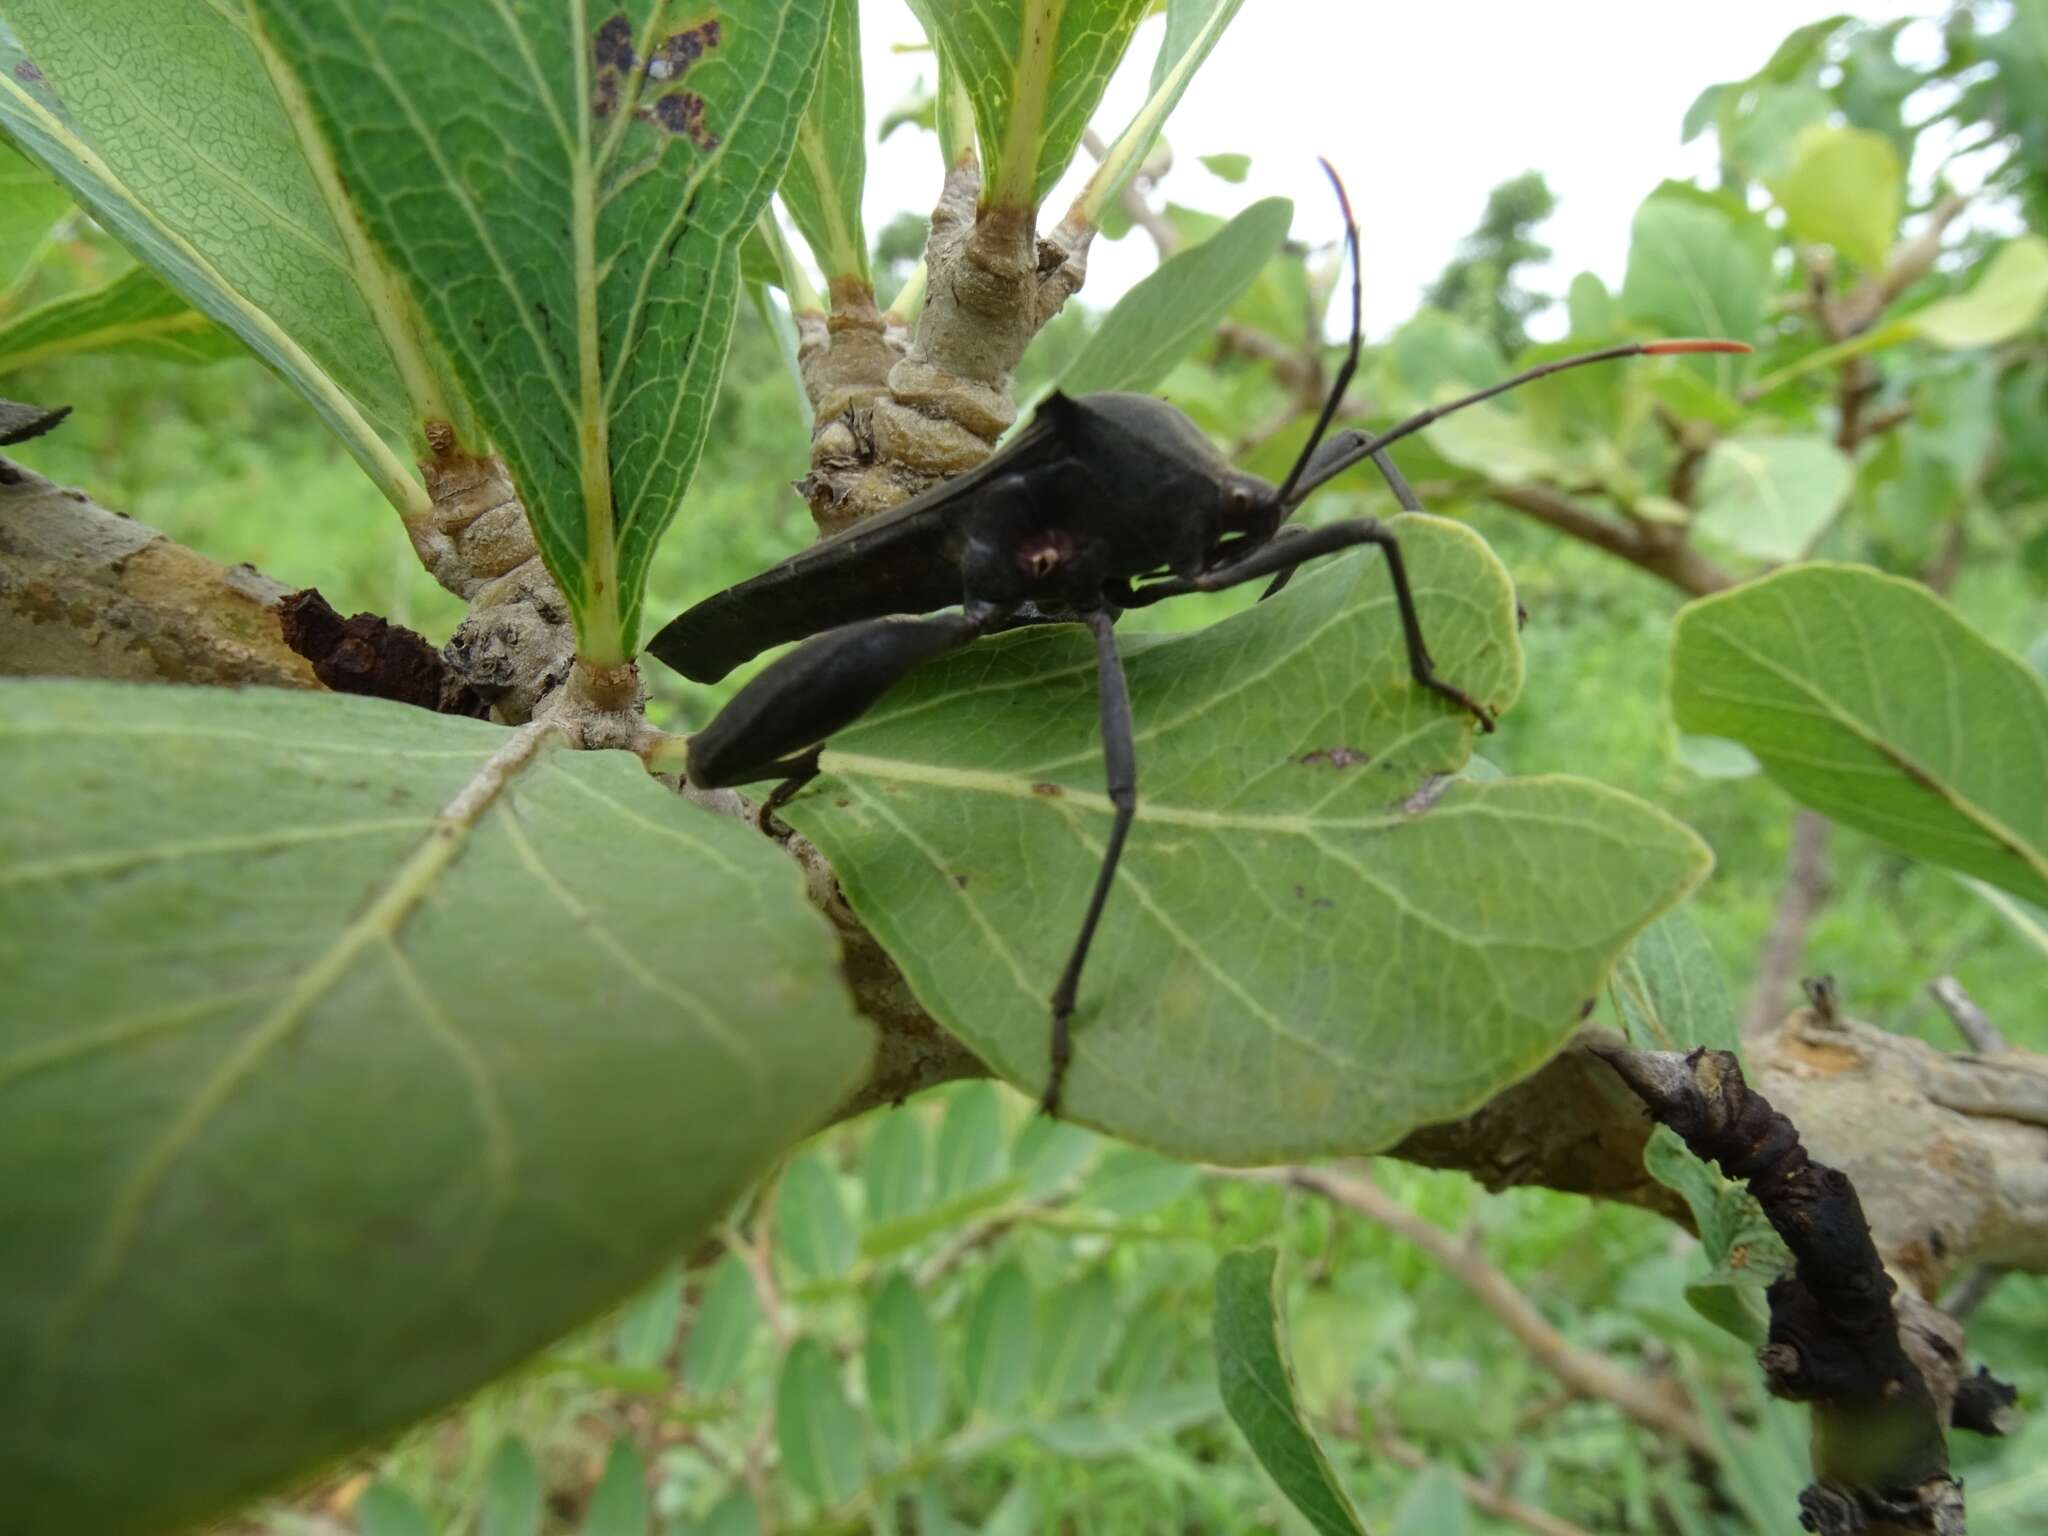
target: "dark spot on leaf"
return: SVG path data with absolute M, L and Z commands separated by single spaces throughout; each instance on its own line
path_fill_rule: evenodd
M 1314 749 L 1299 759 L 1303 765 L 1325 764 L 1339 769 L 1368 765 L 1373 758 L 1370 752 L 1345 746 Z
M 1582 1021 L 1591 1016 L 1597 1005 L 1597 998 L 1589 998 L 1580 1005 L 1577 1018 Z
M 707 152 L 716 148 L 721 140 L 704 123 L 704 100 L 694 92 L 680 91 L 664 95 L 652 107 L 654 121 L 671 133 L 689 138 L 698 148 Z
M 719 46 L 721 39 L 721 23 L 715 19 L 711 19 L 671 35 L 662 41 L 649 56 L 645 68 L 646 78 L 659 82 L 670 81 L 679 77 L 706 52 Z
M 1062 796 L 1064 792 L 1061 786 L 1053 783 L 1040 781 L 1033 784 L 1032 789 L 1035 794 L 1046 797 L 1055 798 Z
M 1303 886 L 1297 884 L 1292 889 L 1297 899 L 1308 902 L 1312 907 L 1326 909 L 1332 908 L 1334 903 L 1328 898 L 1310 896 Z
M 1414 793 L 1400 807 L 1404 813 L 1411 816 L 1420 816 L 1432 808 L 1452 782 L 1451 776 L 1444 774 L 1431 774 L 1426 777 Z
M 605 71 L 598 74 L 593 83 L 591 111 L 597 119 L 608 119 L 617 109 L 619 93 L 619 76 L 614 72 Z
M 1516 620 L 1518 632 L 1526 627 L 1530 616 L 1529 611 L 1525 604 L 1518 598 L 1516 604 Z
M 839 808 L 846 808 L 850 806 L 851 802 L 848 798 L 841 797 L 834 800 L 834 805 Z
M 37 66 L 25 57 L 17 62 L 13 71 L 17 79 L 28 84 L 43 84 L 46 78 Z
M 952 877 L 957 888 L 966 889 L 970 881 L 968 875 L 964 874 L 956 874 Z
M 633 43 L 633 29 L 628 17 L 618 12 L 601 23 L 594 37 L 593 56 L 596 68 L 600 71 L 611 70 L 630 73 L 637 61 Z

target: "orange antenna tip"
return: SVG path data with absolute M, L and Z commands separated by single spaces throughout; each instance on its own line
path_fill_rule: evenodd
M 1713 339 L 1676 339 L 1645 343 L 1641 349 L 1644 355 L 1669 355 L 1715 353 L 1748 354 L 1754 349 L 1748 344 L 1737 341 Z

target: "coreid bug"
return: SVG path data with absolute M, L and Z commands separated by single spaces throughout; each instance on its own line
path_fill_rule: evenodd
M 1119 611 L 1268 578 L 1272 595 L 1301 563 L 1367 543 L 1384 551 L 1414 682 L 1471 711 L 1489 732 L 1494 722 L 1476 701 L 1434 672 L 1395 536 L 1370 516 L 1299 530 L 1285 525 L 1309 494 L 1350 466 L 1371 457 L 1408 510 L 1421 507 L 1384 450 L 1448 414 L 1560 370 L 1627 356 L 1750 350 L 1739 342 L 1691 340 L 1622 345 L 1554 361 L 1414 416 L 1379 434 L 1348 430 L 1323 442 L 1360 359 L 1362 306 L 1357 227 L 1341 183 L 1325 161 L 1343 209 L 1352 279 L 1350 347 L 1307 443 L 1279 488 L 1233 467 L 1181 410 L 1159 399 L 1123 393 L 1047 397 L 1026 427 L 983 464 L 691 607 L 654 636 L 649 652 L 690 679 L 709 684 L 773 645 L 804 640 L 748 683 L 688 745 L 688 779 L 706 789 L 781 778 L 762 810 L 763 820 L 817 774 L 823 742 L 866 712 L 915 667 L 1002 627 L 1026 609 L 1087 624 L 1095 638 L 1107 788 L 1115 816 L 1078 936 L 1051 996 L 1050 1068 L 1041 1106 L 1056 1114 L 1071 1053 L 1070 1027 L 1080 976 L 1138 804 L 1133 722 L 1113 626 Z

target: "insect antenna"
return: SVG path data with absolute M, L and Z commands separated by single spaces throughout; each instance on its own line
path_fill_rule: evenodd
M 1362 280 L 1360 270 L 1358 227 L 1341 178 L 1327 159 L 1318 158 L 1336 193 L 1345 223 L 1346 256 L 1351 270 L 1351 330 L 1347 353 L 1320 413 L 1314 428 L 1278 494 L 1277 503 L 1283 510 L 1291 505 L 1290 498 L 1320 444 L 1355 373 L 1360 356 L 1362 339 Z
M 1547 376 L 1584 365 L 1631 357 L 1751 352 L 1747 343 L 1714 339 L 1673 339 L 1613 346 L 1539 364 L 1491 386 L 1422 411 L 1377 434 L 1358 430 L 1348 431 L 1330 439 L 1318 462 L 1306 468 L 1298 464 L 1280 498 L 1285 511 L 1291 513 L 1308 495 L 1346 469 L 1376 455 L 1395 442 L 1421 430 L 1448 415 Z M 1326 406 L 1324 422 L 1331 410 Z

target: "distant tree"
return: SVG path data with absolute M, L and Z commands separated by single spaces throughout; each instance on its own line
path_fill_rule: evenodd
M 1527 345 L 1526 320 L 1554 304 L 1553 297 L 1526 289 L 1517 282 L 1517 268 L 1548 259 L 1552 249 L 1532 239 L 1532 231 L 1555 211 L 1556 198 L 1540 172 L 1530 171 L 1494 187 L 1477 228 L 1460 242 L 1458 253 L 1424 294 L 1427 305 L 1464 319 L 1490 336 L 1510 358 Z

